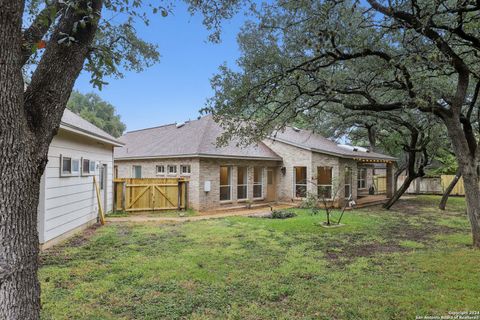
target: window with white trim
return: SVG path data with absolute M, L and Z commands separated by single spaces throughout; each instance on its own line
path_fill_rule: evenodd
M 317 167 L 317 179 L 318 197 L 321 199 L 332 199 L 332 167 L 329 167 L 326 166 L 322 167 Z
M 264 168 L 262 167 L 254 167 L 254 174 L 253 193 L 253 198 L 262 198 L 263 196 L 263 172 Z
M 95 173 L 96 164 L 95 161 L 84 158 L 82 158 L 82 176 L 85 176 L 94 175 Z
M 72 162 L 71 164 L 72 160 L 70 157 L 62 157 L 62 174 L 65 174 L 70 175 L 72 170 L 71 171 Z
M 190 174 L 191 172 L 191 166 L 189 165 L 182 165 L 181 164 L 180 169 L 181 174 Z
M 167 169 L 168 174 L 176 174 L 177 172 L 177 166 L 175 165 L 169 165 L 168 164 Z
M 248 168 L 246 167 L 237 167 L 237 198 L 238 200 L 242 200 L 247 199 L 248 195 L 247 191 L 248 189 L 247 185 L 248 181 L 247 176 Z
M 357 186 L 358 189 L 366 189 L 367 171 L 367 169 L 365 168 L 358 168 Z
M 70 157 L 66 157 L 62 155 L 60 155 L 60 177 L 65 177 L 78 176 L 79 174 L 80 161 L 78 159 L 74 159 Z
M 305 198 L 307 195 L 307 167 L 294 167 L 294 173 L 295 197 L 298 198 Z
M 229 166 L 221 166 L 220 169 L 220 201 L 226 201 L 231 200 L 231 186 L 232 188 L 231 180 L 232 182 L 231 173 L 231 167 Z
M 156 174 L 158 175 L 165 174 L 165 166 L 163 165 L 157 165 L 156 168 Z

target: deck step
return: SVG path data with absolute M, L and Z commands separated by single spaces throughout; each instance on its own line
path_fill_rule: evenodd
M 378 200 L 369 202 L 361 203 L 356 205 L 355 208 L 363 208 L 373 206 L 385 204 L 388 200 L 389 199 L 385 199 L 383 200 Z

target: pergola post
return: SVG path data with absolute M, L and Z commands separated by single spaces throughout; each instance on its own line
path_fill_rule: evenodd
M 386 194 L 387 198 L 392 198 L 394 193 L 395 188 L 394 187 L 394 169 L 393 162 L 387 162 L 386 169 Z

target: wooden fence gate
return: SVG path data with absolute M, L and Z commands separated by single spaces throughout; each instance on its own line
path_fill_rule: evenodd
M 145 211 L 168 210 L 183 210 L 187 209 L 188 199 L 188 180 L 175 178 L 124 178 L 120 179 L 114 179 L 114 211 Z

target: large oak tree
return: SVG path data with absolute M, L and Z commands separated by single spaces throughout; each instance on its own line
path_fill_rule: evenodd
M 222 122 L 228 133 L 224 139 L 239 134 L 256 140 L 282 127 L 292 118 L 318 110 L 333 103 L 350 110 L 361 110 L 379 113 L 416 111 L 432 115 L 444 124 L 464 180 L 468 217 L 470 222 L 474 247 L 480 248 L 480 211 L 478 132 L 474 119 L 479 117 L 478 97 L 480 85 L 480 0 L 378 0 L 354 1 L 350 0 L 304 1 L 285 0 L 268 3 L 256 11 L 259 22 L 247 23 L 239 37 L 242 54 L 238 62 L 241 71 L 234 71 L 223 65 L 212 81 L 215 95 L 206 109 Z M 245 126 L 238 126 L 238 120 L 247 120 Z
M 121 76 L 124 70 L 140 71 L 157 61 L 159 56 L 156 46 L 145 42 L 137 36 L 135 29 L 137 23 L 149 24 L 149 19 L 155 12 L 165 17 L 172 9 L 173 1 L 112 0 L 0 0 L 0 256 L 0 319 L 38 319 L 40 312 L 40 286 L 37 278 L 38 260 L 37 211 L 40 179 L 46 166 L 49 144 L 59 128 L 60 121 L 75 82 L 82 69 L 92 73 L 92 84 L 99 87 L 105 84 L 105 76 Z M 240 1 L 232 0 L 215 1 L 205 0 L 186 0 L 192 13 L 199 11 L 204 14 L 204 23 L 212 32 L 211 40 L 217 41 L 221 19 L 230 17 Z

